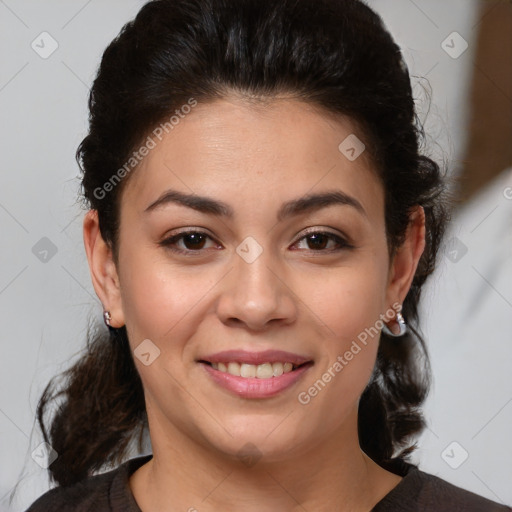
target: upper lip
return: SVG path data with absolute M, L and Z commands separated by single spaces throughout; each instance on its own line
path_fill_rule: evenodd
M 242 350 L 227 350 L 199 358 L 198 361 L 204 361 L 212 363 L 224 363 L 235 362 L 256 365 L 266 363 L 285 362 L 289 362 L 297 366 L 310 361 L 311 359 L 301 355 L 279 350 L 269 350 L 257 352 L 253 352 Z

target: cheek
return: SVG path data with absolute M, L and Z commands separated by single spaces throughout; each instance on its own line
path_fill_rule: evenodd
M 311 379 L 302 386 L 300 391 L 304 393 L 298 402 L 313 408 L 319 407 L 318 413 L 322 414 L 327 410 L 331 410 L 329 423 L 340 421 L 350 408 L 356 404 L 370 377 L 374 368 L 380 335 L 381 324 L 379 320 L 383 311 L 386 277 L 386 269 L 379 259 L 366 254 L 359 259 L 357 264 L 337 269 L 320 281 L 321 275 L 311 275 L 303 284 L 301 297 L 304 297 L 313 320 L 319 327 L 318 365 Z
M 297 401 L 304 409 L 305 414 L 303 428 L 315 429 L 320 437 L 338 428 L 350 414 L 355 414 L 360 396 L 370 380 L 375 363 L 380 336 L 380 328 L 376 328 L 376 323 L 379 318 L 381 302 L 375 287 L 379 280 L 371 279 L 368 273 L 364 279 L 357 279 L 354 272 L 352 277 L 337 281 L 333 279 L 325 293 L 315 295 L 318 300 L 313 301 L 315 313 L 324 325 L 319 343 L 317 366 L 310 378 L 306 380 L 297 392 Z M 319 422 L 323 427 L 318 428 Z
M 135 340 L 148 338 L 154 340 L 161 350 L 176 347 L 179 343 L 171 347 L 163 341 L 170 339 L 177 340 L 186 339 L 184 329 L 197 324 L 189 320 L 201 310 L 201 302 L 213 285 L 212 276 L 189 269 L 175 267 L 159 255 L 146 251 L 134 251 L 124 261 L 124 271 L 121 276 L 121 291 L 123 308 L 127 329 L 132 335 L 130 339 L 135 345 Z
M 385 276 L 379 265 L 361 264 L 335 270 L 327 274 L 310 275 L 307 280 L 303 282 L 301 296 L 304 303 L 308 306 L 309 314 L 323 328 L 322 333 L 326 339 L 339 341 L 333 343 L 339 345 L 339 350 L 348 342 L 355 338 L 368 327 L 374 326 L 380 315 L 384 304 L 383 299 L 385 295 Z

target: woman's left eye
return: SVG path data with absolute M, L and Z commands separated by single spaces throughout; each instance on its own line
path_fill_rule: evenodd
M 161 245 L 176 253 L 198 253 L 205 248 L 206 239 L 213 240 L 208 234 L 198 231 L 189 231 L 174 235 L 160 242 Z M 334 252 L 339 250 L 352 248 L 352 246 L 342 237 L 330 232 L 315 231 L 307 234 L 298 240 L 294 245 L 299 245 L 305 241 L 307 245 L 310 245 L 305 249 L 314 252 Z M 335 242 L 335 247 L 328 248 L 329 242 Z M 179 248 L 179 242 L 183 245 Z
M 299 243 L 305 239 L 307 244 L 309 242 L 313 244 L 313 248 L 309 248 L 309 250 L 320 252 L 331 252 L 352 248 L 352 247 L 346 240 L 339 236 L 333 233 L 316 231 L 317 232 L 311 232 L 306 235 L 300 239 L 297 243 Z M 334 241 L 337 245 L 337 247 L 326 249 L 326 245 L 328 245 L 329 241 Z

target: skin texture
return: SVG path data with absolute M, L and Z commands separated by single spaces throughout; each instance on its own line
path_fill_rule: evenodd
M 335 120 L 310 105 L 291 98 L 276 99 L 262 107 L 233 96 L 210 103 L 197 105 L 148 155 L 130 177 L 122 194 L 119 257 L 117 264 L 99 232 L 96 211 L 90 210 L 84 221 L 84 240 L 94 287 L 105 309 L 110 311 L 114 328 L 126 324 L 132 350 L 148 338 L 161 352 L 148 367 L 135 358 L 144 388 L 154 458 L 133 474 L 129 484 L 142 511 L 280 510 L 285 511 L 369 510 L 402 479 L 376 465 L 360 449 L 357 436 L 357 402 L 371 376 L 378 346 L 377 335 L 305 406 L 298 402 L 298 394 L 313 385 L 350 347 L 353 340 L 397 303 L 403 304 L 425 244 L 424 215 L 421 206 L 413 213 L 405 241 L 393 260 L 389 261 L 384 219 L 384 191 L 366 152 L 351 162 L 337 148 L 350 133 L 365 138 L 348 119 Z M 238 397 L 215 384 L 196 359 L 228 348 L 254 351 L 277 349 L 304 355 L 315 362 L 296 383 L 275 397 L 256 400 Z M 336 189 L 358 199 L 365 211 L 364 215 L 350 205 L 334 205 L 279 221 L 275 218 L 282 203 L 305 195 Z M 225 202 L 235 211 L 232 219 L 205 214 L 175 203 L 147 212 L 143 211 L 167 189 L 206 196 Z M 200 240 L 180 239 L 174 245 L 190 254 L 177 254 L 158 242 L 192 227 L 209 236 Z M 253 263 L 246 262 L 235 250 L 250 235 L 263 250 Z M 339 246 L 335 239 L 312 242 L 309 231 L 329 232 L 346 239 L 354 247 L 331 251 Z M 257 460 L 247 465 L 238 454 L 249 442 L 257 448 Z

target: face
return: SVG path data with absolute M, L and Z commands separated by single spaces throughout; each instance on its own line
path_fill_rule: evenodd
M 303 452 L 345 430 L 355 431 L 358 400 L 371 375 L 376 356 L 380 328 L 394 303 L 403 301 L 411 273 L 400 277 L 389 262 L 384 219 L 384 190 L 365 151 L 354 161 L 341 152 L 338 145 L 352 134 L 364 141 L 364 137 L 348 119 L 334 121 L 305 103 L 289 99 L 274 100 L 262 110 L 234 98 L 198 105 L 151 150 L 127 183 L 121 201 L 117 296 L 114 292 L 106 298 L 114 326 L 126 325 L 134 358 L 144 386 L 153 447 L 186 439 L 229 458 L 252 444 L 268 461 Z M 331 194 L 316 202 L 312 196 Z

